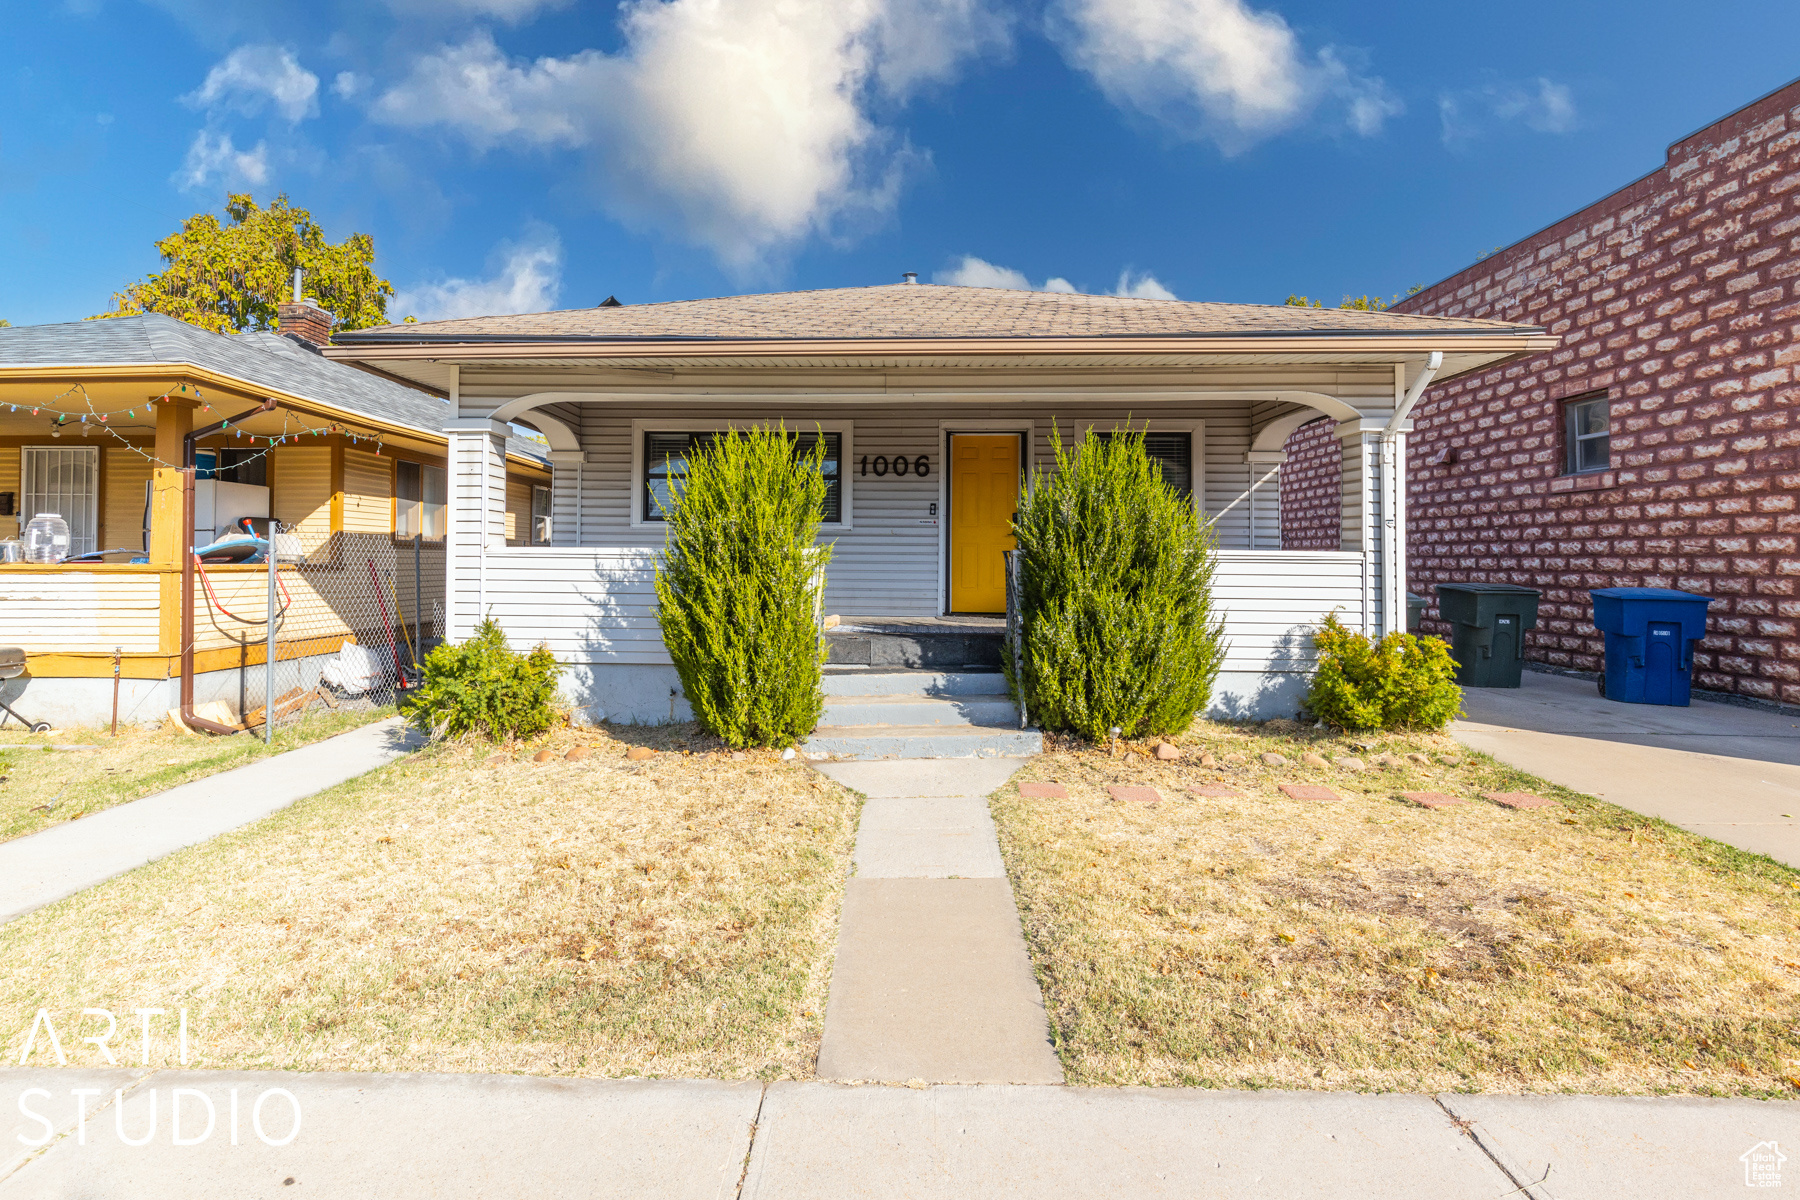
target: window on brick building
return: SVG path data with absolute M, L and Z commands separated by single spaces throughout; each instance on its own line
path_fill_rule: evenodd
M 1608 470 L 1610 466 L 1610 434 L 1609 401 L 1605 393 L 1572 398 L 1564 403 L 1565 423 L 1565 473 L 1576 474 Z

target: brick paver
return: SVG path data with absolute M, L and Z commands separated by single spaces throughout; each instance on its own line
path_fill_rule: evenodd
M 1068 798 L 1068 793 L 1065 787 L 1059 783 L 1025 782 L 1019 785 L 1020 795 L 1025 798 L 1045 798 L 1064 799 Z
M 1466 800 L 1446 793 L 1430 791 L 1401 793 L 1403 798 L 1415 804 L 1431 809 L 1437 809 L 1466 804 Z
M 1556 806 L 1555 802 L 1533 794 L 1520 792 L 1488 792 L 1481 794 L 1483 798 L 1496 804 L 1515 809 L 1530 809 Z
M 1108 785 L 1107 790 L 1114 800 L 1150 803 L 1160 803 L 1163 798 L 1157 790 L 1148 786 L 1132 785 Z
M 1339 801 L 1343 798 L 1330 788 L 1318 785 L 1288 784 L 1281 784 L 1279 789 L 1291 798 L 1299 800 L 1328 801 Z
M 1238 789 L 1222 784 L 1191 784 L 1188 789 L 1194 794 L 1199 796 L 1217 798 L 1226 798 L 1241 797 L 1245 794 Z

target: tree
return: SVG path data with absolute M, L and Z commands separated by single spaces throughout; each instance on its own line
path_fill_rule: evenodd
M 212 213 L 199 213 L 184 221 L 180 230 L 154 244 L 166 268 L 114 295 L 114 310 L 97 316 L 103 318 L 158 312 L 219 333 L 272 329 L 277 321 L 277 305 L 291 298 L 293 271 L 304 273 L 303 294 L 336 315 L 338 329 L 357 329 L 387 323 L 387 301 L 395 294 L 392 285 L 373 271 L 374 248 L 370 235 L 354 234 L 339 244 L 330 244 L 308 210 L 292 207 L 284 193 L 265 209 L 258 206 L 250 194 L 229 194 L 226 206 L 227 224 Z
M 1354 297 L 1346 294 L 1337 308 L 1347 310 L 1372 311 L 1385 311 L 1403 298 L 1397 294 L 1384 301 L 1378 295 L 1370 294 Z M 1303 295 L 1291 294 L 1284 303 L 1288 306 L 1318 308 L 1324 308 L 1323 303 Z M 1406 295 L 1411 295 L 1423 290 L 1418 284 L 1407 289 Z

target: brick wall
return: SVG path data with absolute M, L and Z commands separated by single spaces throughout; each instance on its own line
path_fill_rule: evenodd
M 1543 589 L 1539 628 L 1528 637 L 1528 658 L 1564 667 L 1597 670 L 1603 645 L 1592 626 L 1589 587 L 1668 586 L 1717 597 L 1696 665 L 1696 687 L 1800 705 L 1800 550 L 1800 468 L 1792 365 L 1800 354 L 1800 83 L 1772 94 L 1670 147 L 1664 166 L 1590 207 L 1397 305 L 1401 312 L 1498 319 L 1539 324 L 1564 338 L 1561 348 L 1431 388 L 1417 411 L 1409 461 L 1409 570 L 1412 589 L 1450 580 L 1506 581 Z M 1611 399 L 1611 469 L 1582 477 L 1564 474 L 1561 400 L 1600 389 Z
M 1341 544 L 1341 477 L 1342 453 L 1334 420 L 1322 418 L 1298 427 L 1285 443 L 1286 458 L 1279 475 L 1283 550 L 1338 550 Z

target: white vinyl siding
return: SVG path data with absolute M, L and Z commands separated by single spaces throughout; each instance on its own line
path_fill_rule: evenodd
M 21 499 L 21 528 L 35 516 L 44 513 L 59 514 L 69 527 L 71 557 L 97 550 L 99 467 L 97 446 L 27 447 L 22 448 L 23 493 Z

